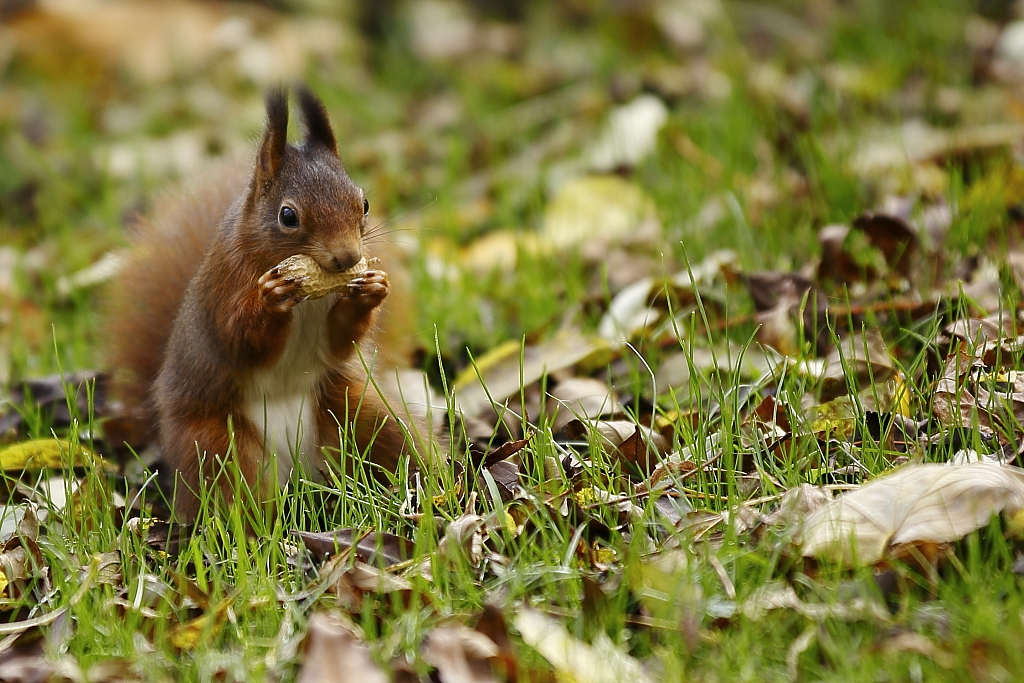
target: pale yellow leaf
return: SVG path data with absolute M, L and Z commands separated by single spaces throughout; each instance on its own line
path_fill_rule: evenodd
M 872 481 L 862 488 L 838 498 L 817 511 L 807 519 L 802 534 L 803 556 L 836 559 L 848 564 L 855 562 L 870 564 L 881 560 L 889 547 L 914 542 L 946 543 L 955 541 L 972 532 L 987 525 L 993 516 L 1002 513 L 1011 517 L 1024 509 L 1024 469 L 987 463 L 972 463 L 954 466 L 933 464 L 907 465 Z

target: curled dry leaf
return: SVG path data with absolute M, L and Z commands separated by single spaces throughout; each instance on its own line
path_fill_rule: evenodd
M 296 680 L 300 683 L 348 683 L 355 680 L 361 683 L 387 683 L 389 678 L 370 656 L 369 650 L 356 633 L 354 628 L 344 623 L 335 614 L 315 613 L 310 620 L 301 667 Z
M 560 678 L 578 683 L 619 683 L 623 681 L 634 683 L 651 683 L 640 662 L 622 651 L 603 633 L 599 634 L 593 644 L 587 644 L 573 637 L 560 622 L 532 608 L 522 606 L 517 613 L 515 624 L 524 642 L 536 650 L 554 667 Z
M 384 532 L 369 532 L 350 528 L 336 530 L 329 532 L 316 532 L 292 531 L 293 535 L 297 536 L 311 553 L 318 558 L 326 557 L 354 546 L 356 556 L 369 564 L 383 568 L 406 561 L 413 556 L 413 542 L 397 535 Z
M 822 350 L 828 342 L 828 335 L 825 294 L 808 278 L 800 273 L 784 273 L 766 272 L 750 274 L 744 278 L 757 310 L 756 319 L 758 325 L 757 338 L 760 343 L 788 356 L 797 355 L 804 340 L 800 339 L 798 332 L 801 327 L 805 338 Z
M 637 467 L 646 474 L 651 473 L 668 450 L 667 441 L 660 433 L 648 427 L 627 421 L 587 421 L 573 420 L 566 424 L 566 434 L 573 439 L 583 438 L 592 433 L 598 445 L 604 447 L 605 451 Z
M 493 641 L 481 632 L 462 625 L 453 624 L 438 627 L 428 636 L 423 647 L 423 659 L 436 668 L 443 683 L 488 683 L 496 681 L 492 670 L 491 661 L 499 655 L 499 648 Z
M 918 250 L 918 238 L 916 232 L 906 221 L 899 217 L 885 214 L 875 214 L 869 212 L 855 219 L 853 223 L 853 228 L 862 232 L 866 235 L 870 243 L 882 252 L 890 272 L 899 274 L 905 277 L 909 275 L 912 259 Z
M 975 352 L 989 342 L 997 342 L 1015 337 L 1014 331 L 1016 326 L 1013 315 L 1007 311 L 1002 311 L 983 318 L 960 318 L 947 325 L 935 337 L 935 344 L 942 358 L 947 358 L 949 354 L 957 343 L 962 344 L 968 352 Z
M 500 461 L 484 470 L 478 479 L 478 488 L 485 490 L 489 489 L 490 485 L 488 478 L 493 482 L 501 501 L 506 503 L 514 499 L 517 493 L 522 488 L 519 481 L 519 466 L 509 461 Z
M 444 536 L 438 544 L 437 553 L 439 557 L 451 562 L 456 562 L 467 558 L 473 567 L 478 566 L 483 559 L 483 547 L 485 520 L 477 514 L 466 514 L 451 522 L 446 529 Z
M 835 559 L 847 564 L 873 564 L 883 559 L 891 548 L 909 543 L 922 542 L 937 544 L 952 542 L 988 524 L 992 517 L 1000 513 L 1011 516 L 1024 509 L 1024 470 L 1014 467 L 980 463 L 957 466 L 931 464 L 907 465 L 870 482 L 860 489 L 836 499 L 807 518 L 801 537 L 802 552 L 805 557 Z

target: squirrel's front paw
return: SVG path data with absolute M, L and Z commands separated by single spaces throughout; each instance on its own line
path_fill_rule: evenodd
M 278 269 L 274 268 L 262 275 L 258 282 L 261 297 L 267 309 L 274 312 L 285 313 L 291 310 L 295 306 L 309 297 L 304 293 L 302 279 L 292 276 L 282 276 Z
M 384 301 L 390 290 L 390 285 L 386 271 L 381 270 L 367 270 L 361 276 L 350 281 L 343 293 L 344 298 L 352 303 L 368 309 L 376 308 Z

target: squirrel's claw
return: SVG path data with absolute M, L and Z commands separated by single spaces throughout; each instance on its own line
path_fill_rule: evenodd
M 350 281 L 343 293 L 344 298 L 367 309 L 375 308 L 381 304 L 390 292 L 390 285 L 386 271 L 378 270 L 367 270 L 360 276 Z
M 265 273 L 259 278 L 260 296 L 267 309 L 274 312 L 285 313 L 289 311 L 295 306 L 308 298 L 302 289 L 302 281 L 292 276 L 281 277 L 276 268 Z

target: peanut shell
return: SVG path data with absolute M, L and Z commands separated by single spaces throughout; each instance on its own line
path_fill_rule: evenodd
M 320 298 L 328 294 L 343 289 L 350 281 L 359 276 L 367 270 L 369 264 L 365 256 L 356 264 L 345 271 L 334 273 L 326 271 L 310 256 L 303 254 L 298 254 L 287 258 L 278 264 L 276 268 L 282 277 L 292 277 L 301 283 L 301 291 L 310 299 Z

